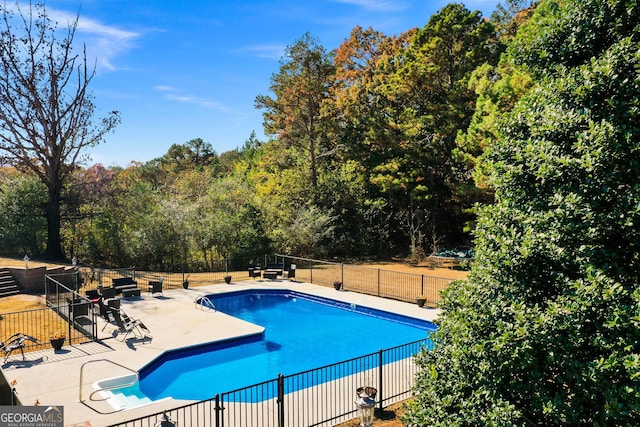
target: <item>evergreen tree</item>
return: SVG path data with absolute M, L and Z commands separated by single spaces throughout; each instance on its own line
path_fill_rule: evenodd
M 491 182 L 496 189 L 496 205 L 482 208 L 476 238 L 476 261 L 467 281 L 452 286 L 445 293 L 434 352 L 421 352 L 417 359 L 421 367 L 416 383 L 416 397 L 404 419 L 409 425 L 451 426 L 474 425 L 640 425 L 640 331 L 639 327 L 640 277 L 640 82 L 640 8 L 637 1 L 595 0 L 574 1 L 542 1 L 529 23 L 520 30 L 511 48 L 512 57 L 519 58 L 539 83 L 517 104 L 502 125 L 500 138 L 487 154 Z

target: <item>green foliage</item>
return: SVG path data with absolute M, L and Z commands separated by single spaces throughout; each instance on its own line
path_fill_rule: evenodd
M 479 14 L 459 4 L 450 4 L 434 15 L 422 29 L 412 29 L 393 37 L 372 29 L 356 27 L 337 50 L 328 50 L 307 33 L 287 47 L 278 71 L 271 77 L 270 94 L 257 96 L 255 105 L 263 110 L 265 131 L 273 140 L 259 142 L 253 132 L 242 147 L 218 155 L 211 144 L 199 138 L 171 146 L 165 155 L 144 164 L 132 163 L 126 168 L 72 168 L 61 194 L 63 250 L 82 261 L 115 265 L 165 264 L 196 261 L 207 263 L 220 256 L 235 257 L 274 251 L 317 257 L 344 256 L 389 256 L 429 253 L 441 246 L 449 247 L 469 244 L 475 202 L 489 198 L 474 186 L 472 171 L 497 134 L 498 115 L 510 109 L 529 86 L 529 75 L 511 63 L 496 65 L 508 36 Z M 503 11 L 503 25 L 514 10 Z M 107 127 L 108 132 L 117 121 L 117 113 Z
M 42 183 L 33 177 L 21 176 L 4 177 L 0 186 L 0 252 L 10 256 L 18 256 L 39 254 L 44 248 L 43 244 L 46 240 L 46 220 L 44 214 L 44 207 L 47 197 L 46 188 Z
M 587 0 L 580 2 L 542 2 L 528 26 L 515 38 L 514 47 L 527 67 L 543 78 L 506 117 L 499 139 L 487 155 L 491 184 L 496 188 L 496 204 L 481 209 L 476 236 L 476 259 L 467 281 L 456 284 L 445 292 L 435 350 L 421 353 L 417 359 L 422 368 L 416 379 L 417 397 L 406 416 L 407 425 L 463 426 L 512 425 L 640 425 L 640 332 L 638 319 L 640 263 L 639 229 L 640 213 L 640 105 L 640 48 L 637 25 L 640 8 L 637 2 Z

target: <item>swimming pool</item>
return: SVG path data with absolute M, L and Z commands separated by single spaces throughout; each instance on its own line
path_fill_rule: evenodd
M 167 352 L 140 370 L 140 382 L 135 386 L 112 391 L 117 400 L 139 399 L 143 401 L 155 401 L 169 397 L 177 399 L 206 400 L 217 394 L 272 379 L 279 373 L 286 375 L 330 364 L 425 338 L 435 329 L 435 325 L 423 320 L 287 290 L 253 290 L 209 295 L 203 301 L 211 301 L 217 310 L 264 327 L 264 333 L 246 337 Z

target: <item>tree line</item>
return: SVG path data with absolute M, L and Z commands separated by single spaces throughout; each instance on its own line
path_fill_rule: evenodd
M 448 5 L 431 17 L 424 27 L 389 37 L 372 29 L 355 28 L 339 47 L 329 52 L 307 33 L 289 47 L 269 87 L 271 94 L 257 96 L 255 105 L 263 110 L 268 142 L 250 136 L 242 148 L 217 155 L 209 143 L 196 139 L 172 146 L 162 158 L 124 168 L 80 167 L 72 162 L 60 194 L 61 252 L 94 262 L 117 264 L 159 264 L 249 255 L 271 250 L 309 256 L 381 256 L 400 253 L 417 255 L 443 246 L 473 244 L 476 255 L 467 279 L 453 284 L 443 292 L 433 350 L 418 353 L 414 394 L 402 419 L 409 426 L 508 426 L 555 425 L 640 426 L 640 289 L 640 25 L 640 6 L 637 0 L 543 0 L 534 4 L 513 0 L 498 8 L 489 20 L 457 3 Z M 0 186 L 0 252 L 44 253 L 51 193 L 43 179 L 23 166 L 3 168 Z M 10 142 L 5 124 L 1 126 L 0 150 Z
M 447 248 L 471 248 L 477 206 L 493 202 L 493 191 L 481 174 L 481 156 L 494 137 L 496 119 L 530 88 L 532 76 L 502 59 L 517 28 L 531 13 L 530 2 L 510 0 L 488 19 L 458 3 L 449 4 L 429 18 L 425 26 L 390 36 L 370 28 L 355 27 L 338 48 L 328 50 L 308 33 L 288 46 L 266 94 L 256 96 L 255 105 L 263 112 L 266 141 L 259 141 L 253 132 L 241 148 L 217 154 L 210 143 L 198 138 L 173 146 L 160 158 L 123 167 L 83 166 L 75 154 L 43 165 L 37 153 L 20 160 L 7 155 L 0 186 L 0 253 L 59 256 L 112 265 L 136 265 L 207 262 L 220 257 L 242 257 L 274 251 L 312 257 L 388 257 L 398 255 L 419 257 Z M 97 128 L 97 136 L 75 146 L 77 152 L 98 141 L 117 124 L 118 112 Z M 44 173 L 55 178 L 51 184 L 36 172 L 61 164 L 60 173 Z M 51 227 L 60 229 L 58 241 L 51 241 Z M 64 156 L 67 139 L 60 135 L 63 147 L 55 152 Z M 9 137 L 0 150 L 15 146 Z M 44 142 L 42 150 L 56 147 L 52 142 Z M 85 71 L 86 84 L 94 74 Z

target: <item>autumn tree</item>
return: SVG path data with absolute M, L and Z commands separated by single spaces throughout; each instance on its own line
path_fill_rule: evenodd
M 61 209 L 63 189 L 76 164 L 85 159 L 84 150 L 103 141 L 104 136 L 119 123 L 118 112 L 111 112 L 96 125 L 93 121 L 95 107 L 89 86 L 95 74 L 95 68 L 88 66 L 86 51 L 79 53 L 74 49 L 73 43 L 79 17 L 69 24 L 64 32 L 48 16 L 44 5 L 30 3 L 25 11 L 17 1 L 14 5 L 1 4 L 2 19 L 0 30 L 0 151 L 4 162 L 34 173 L 47 187 L 46 217 L 47 221 L 47 239 L 46 256 L 55 259 L 64 259 L 61 242 Z
M 322 103 L 328 96 L 330 86 L 333 79 L 334 69 L 331 57 L 315 38 L 306 33 L 292 45 L 288 46 L 282 59 L 279 72 L 271 77 L 270 89 L 274 96 L 259 95 L 256 99 L 256 107 L 264 110 L 263 114 L 265 133 L 275 137 L 283 147 L 294 149 L 305 157 L 309 178 L 309 182 L 315 196 L 318 185 L 318 158 L 331 150 L 327 133 L 327 127 L 331 126 L 331 121 L 321 116 Z
M 493 26 L 482 18 L 480 11 L 471 11 L 459 4 L 451 4 L 434 14 L 425 26 L 410 33 L 410 38 L 385 38 L 371 31 L 352 33 L 351 39 L 340 48 L 337 58 L 342 59 L 344 51 L 350 45 L 361 45 L 348 56 L 357 59 L 342 61 L 344 72 L 338 67 L 337 88 L 345 81 L 343 92 L 354 100 L 354 93 L 367 103 L 358 110 L 339 99 L 346 107 L 353 139 L 366 135 L 359 150 L 372 160 L 368 168 L 371 182 L 383 196 L 377 199 L 390 209 L 390 218 L 396 221 L 409 239 L 411 252 L 428 245 L 434 252 L 445 236 L 450 244 L 465 242 L 461 224 L 462 210 L 466 201 L 459 199 L 461 183 L 455 171 L 452 155 L 457 131 L 466 129 L 473 113 L 475 94 L 468 89 L 468 81 L 473 70 L 482 63 L 497 61 L 494 40 Z M 364 60 L 369 63 L 358 81 L 353 79 Z

